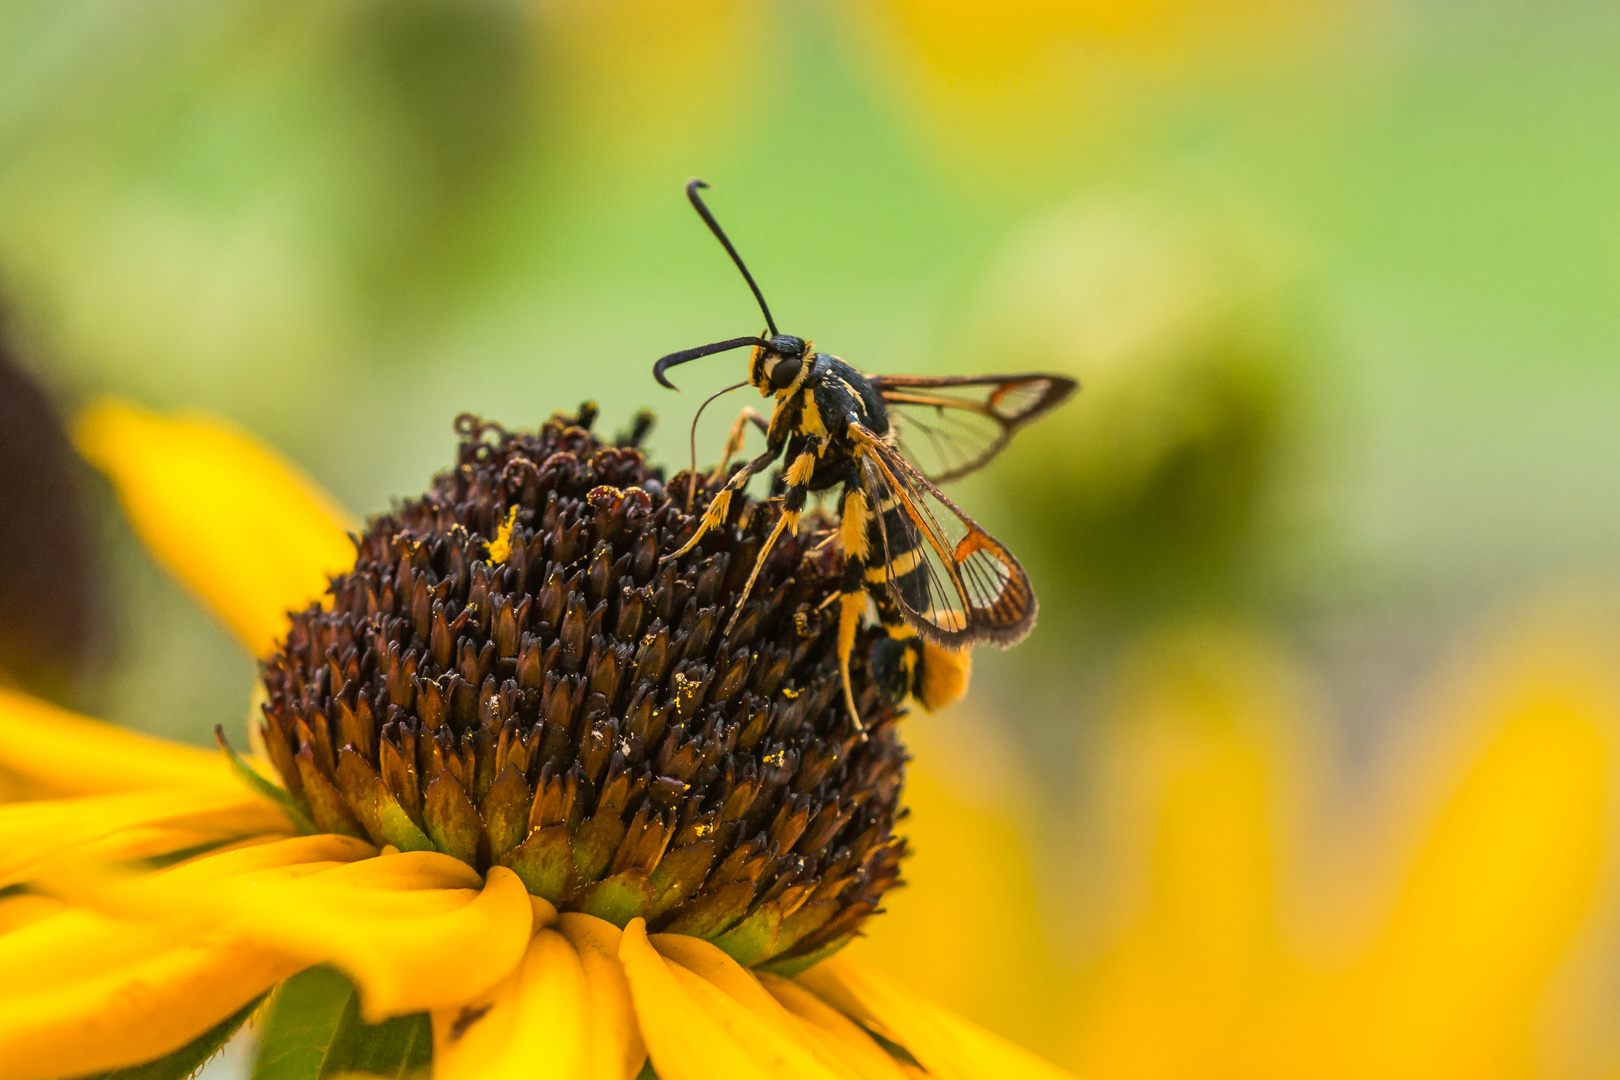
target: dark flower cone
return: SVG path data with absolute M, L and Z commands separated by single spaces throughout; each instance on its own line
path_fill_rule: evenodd
M 591 435 L 591 407 L 525 435 L 463 416 L 457 468 L 436 478 L 430 492 L 372 520 L 358 544 L 355 568 L 331 582 L 330 601 L 294 615 L 283 648 L 265 661 L 264 743 L 285 784 L 320 829 L 357 835 L 405 850 L 438 849 L 483 870 L 500 863 L 558 908 L 708 938 L 745 964 L 792 971 L 844 944 L 897 880 L 903 844 L 894 834 L 906 757 L 895 732 L 901 709 L 867 684 L 863 662 L 871 638 L 856 644 L 855 687 L 869 737 L 861 740 L 843 705 L 834 641 L 841 557 L 832 545 L 814 549 L 832 522 L 813 515 L 770 554 L 731 634 L 721 637 L 758 552 L 780 513 L 776 503 L 737 499 L 728 522 L 679 560 L 660 561 L 689 538 L 716 489 L 698 478 L 690 514 L 684 505 L 693 476 L 683 471 L 667 486 L 634 445 L 647 426 L 613 446 Z

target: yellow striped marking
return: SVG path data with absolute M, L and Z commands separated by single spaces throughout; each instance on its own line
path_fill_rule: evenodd
M 923 560 L 923 550 L 918 547 L 895 557 L 889 561 L 884 569 L 896 579 L 903 577 L 918 566 Z
M 800 419 L 799 428 L 803 432 L 817 436 L 827 441 L 828 433 L 816 404 L 813 390 L 807 389 L 802 392 L 803 408 Z
M 788 485 L 798 487 L 806 486 L 810 481 L 817 461 L 816 456 L 809 451 L 805 451 L 798 455 L 788 469 L 785 478 Z
M 868 529 L 870 514 L 865 494 L 858 490 L 850 490 L 845 498 L 840 519 L 840 542 L 847 557 L 863 563 L 870 555 L 870 540 Z
M 862 616 L 865 610 L 868 598 L 864 592 L 840 594 L 841 604 L 837 643 L 840 671 L 846 704 L 851 716 L 853 725 L 858 732 L 865 732 L 855 701 L 850 676 L 850 657 Z

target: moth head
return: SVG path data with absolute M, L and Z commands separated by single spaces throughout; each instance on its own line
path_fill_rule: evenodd
M 796 336 L 779 334 L 765 340 L 755 348 L 750 367 L 749 380 L 765 397 L 789 389 L 800 376 L 809 348 L 805 340 Z

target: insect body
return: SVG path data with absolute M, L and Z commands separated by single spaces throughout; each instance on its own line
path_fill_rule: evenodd
M 766 450 L 734 473 L 706 510 L 695 534 L 671 558 L 684 554 L 727 518 L 732 495 L 780 458 L 784 461 L 783 513 L 762 549 L 742 594 L 749 592 L 760 567 L 783 531 L 795 530 L 810 494 L 837 490 L 838 538 L 846 557 L 839 601 L 838 651 L 846 701 L 854 724 L 861 725 L 849 677 L 851 651 L 869 600 L 887 633 L 868 657 L 872 679 L 895 697 L 911 693 L 925 708 L 934 709 L 962 695 L 968 673 L 967 647 L 983 641 L 1009 646 L 1028 634 L 1038 607 L 1027 577 L 1012 554 L 955 505 L 936 485 L 974 471 L 995 456 L 1019 427 L 1058 404 L 1076 388 L 1074 380 L 1051 374 L 969 377 L 868 376 L 798 337 L 780 333 L 753 278 L 697 192 L 706 184 L 695 179 L 687 184 L 687 196 L 741 271 L 765 316 L 769 337 L 739 337 L 667 355 L 655 364 L 654 377 L 668 388 L 667 369 L 706 355 L 751 346 L 747 382 L 775 402 L 768 420 L 747 409 L 733 426 L 718 474 L 741 445 L 750 422 L 764 430 Z

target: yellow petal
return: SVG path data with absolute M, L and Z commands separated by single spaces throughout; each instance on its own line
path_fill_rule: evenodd
M 906 1048 L 931 1075 L 942 1080 L 1066 1080 L 1068 1074 L 1028 1052 L 922 998 L 901 989 L 849 959 L 836 955 L 799 976 L 799 982 L 826 999 L 852 998 L 890 1038 Z
M 819 1045 L 838 1056 L 865 1080 L 902 1080 L 904 1075 L 898 1063 L 862 1028 L 843 1014 L 792 981 L 762 972 L 760 979 L 768 992 L 804 1024 L 809 1031 L 824 1036 Z
M 1428 774 L 1461 774 L 1444 793 L 1409 866 L 1379 940 L 1324 1004 L 1334 1032 L 1332 1075 L 1402 1077 L 1531 1073 L 1547 1031 L 1549 986 L 1569 961 L 1571 946 L 1587 935 L 1610 839 L 1611 803 L 1620 701 L 1611 642 L 1593 642 L 1560 626 L 1537 626 L 1492 655 L 1477 656 L 1462 678 L 1472 698 L 1453 707 L 1452 727 L 1482 734 L 1460 771 L 1444 749 L 1429 762 Z
M 319 863 L 354 863 L 376 857 L 379 849 L 364 841 L 338 834 L 317 834 L 241 844 L 195 858 L 155 875 L 153 879 L 189 886 L 270 868 Z
M 435 1011 L 436 1047 L 434 1074 L 437 1080 L 530 1080 L 536 1076 L 569 1080 L 583 1076 L 587 1060 L 587 1012 L 589 1000 L 584 970 L 573 946 L 558 932 L 542 929 L 534 937 L 517 971 L 501 981 L 496 991 L 470 1010 L 443 1009 Z
M 512 1038 L 522 982 L 521 964 L 484 993 L 466 1001 L 437 1007 L 431 1014 L 434 1038 L 434 1080 L 481 1080 L 483 1065 L 504 1053 Z
M 437 852 L 391 853 L 367 858 L 371 845 L 339 837 L 304 837 L 208 857 L 106 892 L 103 900 L 112 910 L 143 915 L 143 926 L 174 932 L 174 928 L 226 929 L 257 946 L 308 964 L 331 962 L 354 979 L 360 990 L 363 1015 L 370 1021 L 464 1003 L 489 990 L 517 966 L 529 941 L 536 910 L 516 874 L 496 866 L 485 883 L 467 864 Z M 328 856 L 351 862 L 298 862 Z
M 850 954 L 907 987 L 1022 1044 L 1055 1054 L 1067 1051 L 1072 1017 L 1065 1000 L 1063 977 L 1046 934 L 1037 880 L 1033 822 L 1040 820 L 1029 800 L 1028 769 L 1020 765 L 995 724 L 959 705 L 907 731 L 907 747 L 914 760 L 908 764 L 905 800 L 909 815 L 897 824 L 912 853 L 903 866 L 907 887 L 884 895 L 888 917 L 870 920 L 849 947 Z M 963 910 L 995 912 L 995 918 L 962 918 Z
M 69 979 L 92 977 L 151 956 L 186 939 L 187 935 L 172 928 L 126 919 L 85 908 L 71 907 L 0 937 L 0 1001 L 29 996 Z
M 144 874 L 132 880 L 111 878 L 101 866 L 77 876 L 58 875 L 49 880 L 53 892 L 98 910 L 155 921 L 170 921 L 192 926 L 217 926 L 235 917 L 228 889 L 249 886 L 257 888 L 274 882 L 291 880 L 334 869 L 341 865 L 374 858 L 378 849 L 364 841 L 331 833 L 288 838 L 258 838 L 193 858 L 161 872 Z
M 767 1022 L 786 1028 L 787 1012 L 753 975 L 715 945 L 688 935 L 659 933 L 650 935 L 649 939 L 657 951 L 668 960 L 675 962 L 719 988 Z
M 22 693 L 0 688 L 0 773 L 19 780 L 30 797 L 48 798 L 162 787 L 228 787 L 234 783 L 219 755 L 191 747 L 145 736 L 72 713 Z
M 647 938 L 644 919 L 636 918 L 627 925 L 622 936 L 619 955 L 629 983 L 639 1025 L 653 1066 L 661 1080 L 767 1080 L 772 1075 L 762 1069 L 722 1026 L 692 999 L 665 960 L 659 955 Z
M 587 1013 L 587 1062 L 582 1075 L 589 1080 L 633 1080 L 642 1070 L 647 1054 L 636 1020 L 628 982 L 618 956 L 623 931 L 605 920 L 582 913 L 565 913 L 559 917 L 559 930 L 574 947 L 582 963 L 589 1002 Z
M 81 979 L 108 972 L 225 928 L 240 918 L 230 903 L 232 888 L 264 889 L 343 864 L 337 860 L 364 858 L 371 847 L 347 837 L 314 836 L 261 844 L 197 859 L 178 867 L 132 880 L 86 876 L 80 883 L 95 905 L 71 907 L 0 938 L 0 999 L 30 994 L 70 979 Z
M 109 841 L 116 850 L 121 833 L 144 844 L 153 837 L 141 827 L 165 825 L 218 840 L 291 828 L 285 818 L 268 804 L 240 787 L 143 791 L 0 805 L 0 887 L 26 878 L 54 858 L 99 841 Z M 98 852 L 112 855 L 103 844 Z
M 158 948 L 123 965 L 82 978 L 68 978 L 28 994 L 7 998 L 0 1012 L 0 1080 L 48 1080 L 143 1062 L 175 1050 L 229 1016 L 266 989 L 304 966 L 298 961 L 246 945 L 228 935 L 220 934 Z M 69 971 L 70 958 L 59 961 L 58 971 Z
M 1285 824 L 1302 819 L 1293 792 L 1309 785 L 1309 762 L 1299 742 L 1311 718 L 1299 675 L 1284 653 L 1232 627 L 1212 624 L 1162 633 L 1140 642 L 1121 680 L 1118 711 L 1109 724 L 1100 817 L 1115 834 L 1098 848 L 1121 853 L 1122 863 L 1101 868 L 1102 919 L 1120 928 L 1090 975 L 1085 1012 L 1066 1026 L 1082 1074 L 1176 1077 L 1200 1071 L 1211 1061 L 1231 1062 L 1238 1073 L 1268 1074 L 1278 1036 L 1259 1029 L 1280 980 L 1293 975 L 1282 952 L 1275 910 L 1279 883 L 1278 848 Z
M 54 897 L 30 893 L 21 893 L 0 898 L 0 936 L 36 923 L 63 910 L 64 902 Z
M 678 963 L 669 962 L 669 970 L 694 1002 L 745 1050 L 767 1075 L 784 1080 L 831 1080 L 856 1076 L 840 1064 L 831 1068 L 819 1062 L 797 1032 L 767 1024 L 725 992 Z
M 253 939 L 313 962 L 329 961 L 349 975 L 359 986 L 363 1016 L 370 1021 L 464 1003 L 488 991 L 519 964 L 530 938 L 534 916 L 528 893 L 517 876 L 502 866 L 492 868 L 482 890 L 449 886 L 473 872 L 451 857 L 432 852 L 412 852 L 385 856 L 292 881 L 237 893 L 234 910 Z
M 87 409 L 76 421 L 74 436 L 80 452 L 112 479 L 129 520 L 158 560 L 209 607 L 254 655 L 265 655 L 285 629 L 287 610 L 300 609 L 324 593 L 328 576 L 353 566 L 354 547 L 345 534 L 349 516 L 288 461 L 220 419 L 200 415 L 164 416 L 125 402 L 105 400 Z
M 716 946 L 695 937 L 675 934 L 654 934 L 649 938 L 660 954 L 706 982 L 752 1014 L 754 1020 L 765 1029 L 765 1036 L 737 1034 L 743 1046 L 758 1046 L 766 1041 L 791 1044 L 780 1052 L 797 1062 L 806 1051 L 825 1069 L 839 1075 L 860 1076 L 839 1054 L 827 1051 L 820 1040 L 808 1035 L 799 1021 L 772 996 L 755 976 Z M 712 1001 L 706 993 L 700 990 L 693 994 L 701 1001 Z M 721 1012 L 730 1015 L 731 1010 L 722 1008 Z

